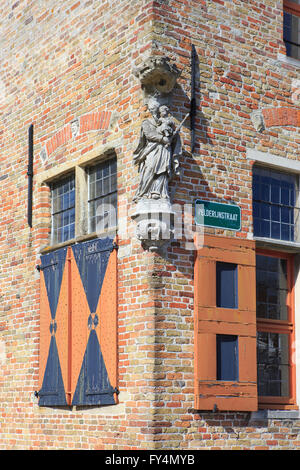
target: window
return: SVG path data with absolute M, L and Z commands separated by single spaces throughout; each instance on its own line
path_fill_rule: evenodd
M 91 237 L 103 237 L 115 235 L 117 228 L 117 162 L 115 156 L 109 156 L 107 160 L 96 163 L 92 165 L 76 166 L 72 174 L 64 175 L 60 178 L 56 175 L 54 180 L 49 182 L 51 193 L 51 245 L 55 245 L 80 239 L 85 236 Z
M 298 240 L 298 175 L 261 167 L 253 167 L 253 216 L 255 241 L 217 236 L 205 234 L 202 248 L 196 253 L 195 265 L 195 408 L 201 410 L 228 410 L 253 411 L 259 408 L 280 409 L 296 409 L 296 373 L 294 359 L 295 329 L 294 271 L 300 257 L 293 254 L 299 247 L 295 244 Z
M 253 167 L 253 225 L 254 236 L 264 238 L 264 247 L 268 242 L 270 249 L 256 249 L 256 310 L 257 332 L 257 370 L 258 402 L 260 408 L 291 408 L 295 406 L 295 369 L 292 359 L 292 350 L 294 339 L 294 256 L 286 252 L 275 251 L 276 240 L 281 240 L 281 246 L 293 246 L 293 242 L 299 242 L 298 231 L 299 218 L 298 201 L 298 179 L 296 175 L 260 167 Z
M 39 360 L 39 388 L 37 392 L 39 406 L 86 406 L 113 405 L 118 403 L 117 374 L 117 253 L 115 239 L 116 222 L 117 198 L 117 167 L 115 154 L 108 153 L 105 161 L 94 154 L 92 165 L 90 160 L 80 161 L 71 172 L 69 162 L 64 168 L 60 167 L 61 176 L 53 172 L 48 180 L 40 180 L 44 183 L 49 184 L 51 197 L 51 246 L 42 250 L 38 268 L 40 273 L 40 337 Z
M 296 230 L 299 213 L 299 208 L 297 207 L 298 195 L 298 190 L 297 177 L 293 175 L 288 174 L 258 167 L 254 167 L 253 172 L 253 226 L 254 236 L 259 237 L 275 239 L 292 242 L 297 241 L 298 235 Z
M 51 238 L 52 244 L 62 243 L 75 237 L 75 179 L 73 175 L 56 182 L 51 185 L 52 209 L 52 225 Z
M 297 59 L 300 59 L 300 0 L 284 0 L 283 4 L 284 8 L 284 12 L 283 37 L 285 43 L 287 56 Z
M 117 222 L 117 168 L 116 159 L 111 159 L 88 169 L 89 170 L 89 198 L 88 202 L 89 224 L 89 232 L 91 233 L 95 232 L 100 233 L 110 229 L 116 228 Z
M 257 250 L 256 261 L 256 271 L 257 325 L 257 350 L 258 392 L 260 404 L 270 407 L 281 405 L 291 405 L 295 404 L 294 377 L 294 369 L 291 352 L 294 335 L 294 306 L 293 283 L 293 268 L 294 264 L 293 255 L 274 252 Z

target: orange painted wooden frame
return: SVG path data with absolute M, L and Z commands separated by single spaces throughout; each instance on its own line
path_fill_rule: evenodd
M 284 11 L 285 11 L 296 16 L 300 16 L 300 5 L 298 5 L 288 0 L 284 0 L 283 3 L 283 7 Z
M 253 411 L 257 410 L 256 345 L 255 247 L 255 242 L 247 240 L 205 235 L 203 247 L 197 251 L 195 259 L 195 364 L 195 409 L 211 410 L 216 407 L 220 410 Z M 239 380 L 234 382 L 217 380 L 216 373 L 217 364 L 216 355 L 216 338 L 218 334 L 239 335 Z M 216 265 L 218 261 L 238 264 L 238 309 L 220 308 L 216 307 Z
M 294 281 L 294 255 L 289 253 L 275 251 L 262 249 L 257 249 L 256 253 L 260 255 L 268 256 L 287 260 L 287 278 L 288 290 L 289 292 L 287 297 L 288 315 L 287 321 L 277 320 L 273 320 L 257 318 L 257 331 L 280 333 L 289 335 L 290 374 L 289 381 L 290 397 L 258 397 L 259 408 L 280 408 L 284 409 L 297 408 L 296 403 L 296 375 L 295 366 L 292 360 L 292 346 L 295 340 L 295 330 L 294 326 L 295 320 L 295 304 Z

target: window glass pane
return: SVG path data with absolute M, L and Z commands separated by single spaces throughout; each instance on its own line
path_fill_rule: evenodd
M 108 194 L 110 191 L 110 184 L 109 184 L 110 182 L 109 177 L 104 177 L 102 183 L 103 183 L 102 192 L 103 195 Z
M 73 223 L 70 225 L 69 238 L 70 239 L 71 239 L 75 237 L 75 223 Z
M 271 206 L 268 204 L 262 204 L 261 207 L 261 218 L 266 220 L 270 220 L 271 214 Z
M 279 203 L 280 201 L 280 188 L 279 183 L 276 179 L 272 179 L 271 184 L 271 202 L 274 203 Z
M 283 38 L 285 42 L 287 56 L 292 57 L 296 59 L 300 59 L 300 18 L 294 15 L 289 12 L 285 11 L 283 21 Z
M 289 192 L 289 188 L 288 185 L 283 182 L 281 186 L 281 204 L 288 205 L 290 204 Z
M 68 240 L 69 238 L 69 227 L 67 226 L 63 226 L 62 232 L 63 234 L 63 239 L 61 241 L 63 242 Z
M 94 198 L 98 197 L 103 195 L 103 180 L 101 179 L 99 180 L 97 180 L 95 184 L 95 191 Z
M 259 236 L 270 238 L 271 236 L 270 225 L 270 221 L 262 219 L 261 218 L 260 224 L 260 228 L 261 232 L 260 232 Z
M 262 181 L 264 182 L 261 185 L 261 200 L 265 202 L 269 202 L 270 200 L 270 187 L 268 183 L 269 183 L 269 178 L 265 177 Z
M 94 166 L 89 169 L 89 232 L 96 232 L 101 235 L 101 233 L 116 227 L 117 223 L 117 164 L 116 159 L 111 159 Z
M 216 339 L 217 345 L 217 380 L 221 380 L 236 381 L 238 380 L 238 336 L 232 335 L 217 335 Z
M 289 225 L 285 224 L 282 224 L 281 227 L 281 240 L 290 241 L 291 241 L 290 236 L 290 229 Z
M 257 348 L 258 384 L 258 394 L 261 396 L 289 396 L 290 391 L 289 388 L 289 338 L 287 334 L 263 332 L 258 332 L 257 337 Z
M 287 272 L 287 260 L 268 256 L 257 255 L 256 260 L 256 285 L 257 307 L 257 317 L 262 318 L 287 321 L 288 317 L 287 297 L 288 293 Z
M 216 279 L 217 301 L 217 307 L 228 308 L 237 308 L 238 306 L 237 268 L 236 264 L 225 263 L 221 262 L 216 262 Z
M 55 213 L 60 211 L 61 209 L 61 205 L 62 201 L 61 200 L 57 195 L 53 195 L 52 200 L 52 211 Z
M 272 205 L 271 208 L 271 212 L 270 217 L 271 215 L 271 220 L 275 222 L 280 222 L 280 207 L 277 205 Z
M 260 203 L 256 202 L 253 202 L 253 216 L 257 218 L 260 218 Z
M 276 239 L 280 238 L 280 224 L 278 223 L 272 223 L 271 226 L 271 238 L 278 238 Z
M 51 186 L 52 204 L 52 243 L 60 243 L 75 237 L 75 183 L 74 176 L 71 176 L 55 183 Z
M 294 176 L 272 170 L 259 168 L 254 168 L 253 173 L 253 225 L 254 235 L 258 237 L 277 239 L 288 241 L 295 241 L 294 235 L 295 235 L 294 225 L 299 211 L 295 204 L 297 200 L 296 194 L 298 190 L 295 177 Z

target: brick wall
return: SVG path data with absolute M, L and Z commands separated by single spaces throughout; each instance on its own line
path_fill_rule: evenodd
M 237 203 L 242 207 L 242 229 L 236 237 L 252 238 L 251 181 L 252 162 L 246 159 L 246 149 L 256 149 L 292 159 L 297 159 L 299 144 L 299 111 L 293 99 L 293 85 L 299 69 L 279 62 L 278 54 L 284 51 L 282 40 L 282 1 L 259 1 L 134 0 L 78 1 L 52 2 L 21 0 L 14 3 L 5 1 L 0 6 L 2 25 L 0 100 L 1 121 L 0 132 L 0 301 L 0 449 L 160 449 L 245 448 L 290 449 L 299 446 L 299 422 L 295 420 L 251 421 L 249 413 L 201 413 L 194 410 L 194 286 L 193 274 L 194 252 L 186 247 L 186 239 L 174 241 L 160 254 L 146 253 L 132 234 L 135 226 L 127 214 L 138 180 L 132 161 L 132 153 L 137 143 L 141 122 L 145 115 L 140 84 L 131 70 L 150 54 L 167 54 L 182 71 L 171 109 L 178 121 L 189 111 L 191 45 L 195 44 L 197 55 L 197 94 L 196 147 L 192 155 L 189 127 L 182 130 L 184 149 L 181 175 L 172 184 L 175 204 L 192 204 L 197 197 L 208 197 L 213 201 Z M 119 403 L 116 407 L 85 409 L 39 408 L 33 392 L 37 389 L 39 340 L 39 275 L 35 268 L 41 249 L 48 244 L 50 223 L 49 189 L 40 183 L 59 169 L 65 170 L 83 160 L 113 148 L 117 154 L 119 209 L 127 221 L 130 233 L 120 234 L 118 299 L 119 303 Z M 27 131 L 32 122 L 34 126 L 34 182 L 33 229 L 27 227 Z M 266 130 L 258 132 L 252 123 L 252 112 L 262 110 Z M 70 130 L 71 122 L 77 118 L 80 123 L 79 134 L 74 137 Z M 209 233 L 235 237 L 232 232 L 210 229 Z

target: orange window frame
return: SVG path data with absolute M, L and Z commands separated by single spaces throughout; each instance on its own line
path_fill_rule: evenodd
M 295 365 L 292 360 L 293 352 L 293 345 L 295 341 L 295 304 L 294 281 L 294 255 L 287 253 L 261 249 L 257 249 L 255 254 L 284 259 L 287 261 L 287 274 L 288 294 L 287 298 L 288 316 L 287 321 L 257 318 L 257 332 L 266 332 L 282 334 L 289 334 L 289 360 L 290 368 L 289 383 L 290 397 L 258 396 L 258 400 L 259 408 L 278 409 L 296 409 L 296 374 Z

